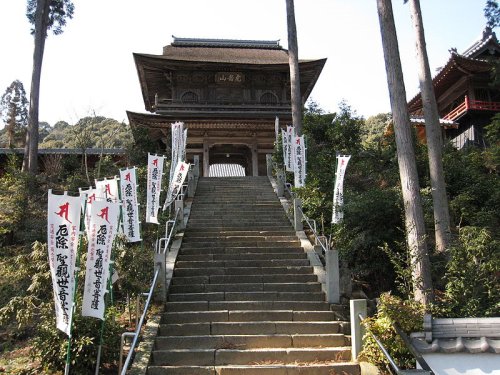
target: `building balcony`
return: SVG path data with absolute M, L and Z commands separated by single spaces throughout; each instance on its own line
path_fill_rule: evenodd
M 496 112 L 500 112 L 500 102 L 492 102 L 486 101 L 472 100 L 467 96 L 465 96 L 464 101 L 458 106 L 443 117 L 444 120 L 449 120 L 454 121 L 458 119 L 471 110 L 482 111 Z
M 155 113 L 174 112 L 255 112 L 276 113 L 291 112 L 291 105 L 289 102 L 285 103 L 272 102 L 268 103 L 264 103 L 257 101 L 247 101 L 243 103 L 240 101 L 230 99 L 211 101 L 186 101 L 167 99 L 156 99 L 154 109 Z

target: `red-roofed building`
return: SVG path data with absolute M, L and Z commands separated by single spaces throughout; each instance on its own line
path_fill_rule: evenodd
M 473 144 L 484 147 L 484 126 L 490 123 L 493 116 L 500 111 L 500 87 L 493 85 L 493 67 L 500 62 L 500 45 L 494 32 L 486 27 L 481 38 L 477 41 L 462 54 L 458 54 L 455 50 L 451 50 L 451 55 L 449 60 L 433 79 L 433 84 L 440 116 L 443 120 L 443 126 L 445 138 L 450 140 L 458 149 Z M 408 104 L 410 115 L 414 118 L 422 118 L 423 114 L 421 94 L 417 94 Z

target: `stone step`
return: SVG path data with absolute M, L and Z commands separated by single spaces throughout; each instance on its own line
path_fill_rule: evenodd
M 297 274 L 312 274 L 314 269 L 310 266 L 278 266 L 276 267 L 232 267 L 222 268 L 218 267 L 210 268 L 181 268 L 175 267 L 174 270 L 173 275 L 183 277 L 183 276 L 228 275 L 267 275 L 290 274 L 290 273 Z
M 324 294 L 320 292 L 271 292 L 217 292 L 195 293 L 182 293 L 174 294 L 172 293 L 168 295 L 168 301 L 204 301 L 202 300 L 211 301 L 295 301 L 324 301 Z
M 333 375 L 337 374 L 350 375 L 360 375 L 361 373 L 359 364 L 350 362 L 343 362 L 345 363 L 305 364 L 275 365 L 237 365 L 215 366 L 148 366 L 148 375 Z
M 344 322 L 329 321 L 325 322 L 277 321 L 270 321 L 266 322 L 209 322 L 187 323 L 160 324 L 159 336 L 181 336 L 204 335 L 264 335 L 287 334 L 325 334 L 342 333 Z
M 281 226 L 288 225 L 288 228 L 291 229 L 291 224 L 289 219 L 284 212 L 282 213 L 274 215 L 268 215 L 264 212 L 261 214 L 249 214 L 243 215 L 236 213 L 226 213 L 225 215 L 217 216 L 195 215 L 190 216 L 189 223 L 190 226 L 201 224 L 200 229 L 204 229 L 204 225 L 208 223 L 212 223 L 211 228 L 217 225 L 224 227 L 237 224 L 241 221 L 248 223 L 253 223 L 257 224 L 264 223 L 260 225 L 265 226 L 262 230 L 271 230 L 276 226 Z M 239 230 L 253 230 L 253 227 Z
M 349 341 L 344 334 L 316 334 L 312 335 L 304 334 L 278 334 L 276 335 L 209 335 L 187 336 L 158 336 L 156 342 L 155 349 L 188 349 L 192 348 L 205 349 L 234 349 L 265 348 L 283 348 L 326 347 L 347 346 Z
M 300 242 L 296 236 L 291 236 L 288 235 L 284 236 L 230 236 L 210 237 L 202 238 L 204 237 L 196 237 L 186 236 L 183 240 L 183 245 L 188 245 L 192 243 L 207 246 L 218 246 L 232 244 L 236 246 L 240 245 L 253 246 L 259 247 L 268 243 L 280 244 L 282 242 L 294 244 L 300 247 Z
M 330 311 L 330 305 L 323 301 L 210 301 L 204 300 L 206 301 L 167 302 L 165 306 L 165 312 L 202 311 L 209 311 L 230 310 L 234 311 L 241 310 L 249 311 L 250 310 L 281 310 L 304 311 Z
M 222 275 L 202 276 L 172 277 L 172 285 L 208 284 L 223 284 L 228 283 L 232 284 L 251 283 L 298 283 L 296 282 L 305 283 L 314 282 L 318 281 L 316 275 L 312 274 L 283 274 L 279 275 Z
M 257 230 L 252 230 L 248 229 L 244 230 L 227 230 L 221 227 L 220 229 L 214 228 L 203 229 L 203 228 L 196 229 L 192 229 L 187 228 L 184 232 L 185 236 L 194 237 L 192 238 L 201 237 L 205 237 L 212 236 L 216 237 L 223 236 L 245 236 L 249 235 L 252 236 L 256 235 L 263 236 L 287 235 L 292 236 L 296 236 L 295 231 L 289 226 L 285 226 L 279 229 Z
M 346 347 L 329 347 L 325 348 L 271 348 L 240 350 L 238 349 L 185 349 L 155 350 L 153 353 L 153 360 L 156 365 L 193 365 L 197 366 L 224 365 L 241 365 L 273 363 L 276 364 L 286 364 L 310 362 L 335 361 L 346 361 L 350 360 L 350 348 Z
M 213 226 L 209 228 L 186 228 L 184 232 L 186 236 L 187 235 L 195 234 L 206 235 L 213 233 L 233 234 L 234 233 L 238 234 L 239 233 L 287 233 L 292 235 L 296 232 L 291 228 L 289 224 L 273 227 L 272 229 L 268 228 L 262 230 L 246 229 L 239 228 L 233 229 L 229 229 L 226 227 L 217 227 Z
M 205 311 L 183 312 L 169 312 L 163 313 L 161 323 L 166 324 L 191 323 L 210 322 L 250 322 L 273 321 L 301 321 L 305 322 L 320 321 L 335 321 L 335 314 L 331 311 L 304 311 L 282 310 L 219 310 L 217 311 Z
M 305 259 L 275 259 L 253 260 L 229 260 L 185 261 L 176 261 L 176 269 L 193 268 L 211 268 L 222 267 L 226 268 L 245 267 L 245 268 L 252 267 L 286 267 L 291 266 L 295 267 L 304 266 L 308 266 L 311 264 L 307 258 Z
M 266 260 L 293 259 L 307 259 L 307 254 L 303 252 L 290 252 L 286 253 L 284 252 L 282 253 L 262 253 L 240 254 L 197 254 L 193 255 L 183 254 L 178 255 L 177 261 L 220 261 L 243 260 Z
M 198 248 L 205 249 L 214 249 L 219 248 L 234 249 L 234 251 L 247 251 L 251 252 L 252 248 L 260 248 L 258 249 L 266 248 L 279 248 L 283 249 L 287 248 L 294 248 L 303 250 L 298 243 L 298 241 L 296 242 L 286 241 L 288 242 L 281 242 L 277 243 L 271 242 L 250 243 L 232 244 L 231 243 L 217 244 L 210 246 L 201 242 L 189 242 L 182 245 L 181 252 L 187 249 L 194 249 Z
M 321 292 L 321 283 L 317 282 L 310 282 L 308 283 L 239 283 L 231 284 L 233 283 L 213 284 L 187 284 L 183 285 L 173 284 L 169 287 L 169 292 L 173 294 L 183 293 L 226 292 L 264 292 L 268 291 L 285 292 Z
M 188 247 L 182 247 L 180 251 L 181 255 L 213 254 L 259 254 L 263 253 L 270 254 L 291 253 L 291 252 L 304 254 L 303 248 L 296 246 L 289 246 L 285 243 L 281 243 L 272 247 L 269 246 L 265 247 L 250 247 L 246 246 L 234 247 L 221 246 L 213 247 L 205 247 L 201 245 L 196 246 L 192 244 Z

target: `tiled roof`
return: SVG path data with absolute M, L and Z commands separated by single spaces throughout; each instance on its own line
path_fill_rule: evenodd
M 421 354 L 438 352 L 447 353 L 457 353 L 461 352 L 470 353 L 493 353 L 500 354 L 500 317 L 482 318 L 433 318 L 429 315 L 424 315 L 424 332 L 411 333 L 411 342 Z
M 462 53 L 463 56 L 473 58 L 477 57 L 481 54 L 487 50 L 489 54 L 494 54 L 496 50 L 496 52 L 500 52 L 500 46 L 497 39 L 496 35 L 490 27 L 486 27 L 482 34 L 481 38 L 472 44 L 467 50 Z
M 476 74 L 489 74 L 493 66 L 487 61 L 475 59 L 463 56 L 453 52 L 450 57 L 450 58 L 446 64 L 433 79 L 433 84 L 436 97 L 437 98 L 451 85 L 459 80 L 461 77 Z M 422 108 L 421 95 L 420 92 L 408 102 L 408 107 L 411 114 Z
M 172 45 L 176 46 L 191 47 L 213 47 L 236 48 L 248 48 L 271 49 L 282 49 L 281 45 L 279 44 L 279 40 L 247 40 L 225 39 L 215 39 L 193 38 L 180 38 L 173 36 L 173 40 Z
M 169 45 L 164 47 L 162 56 L 154 56 L 158 58 L 185 61 L 198 61 L 224 63 L 251 64 L 288 64 L 289 58 L 286 50 L 282 49 L 237 48 L 214 47 L 182 46 Z
M 412 343 L 418 351 L 423 354 L 430 353 L 462 353 L 460 352 L 469 353 L 493 353 L 500 354 L 500 339 L 490 339 L 485 337 L 477 338 L 466 338 L 458 337 L 451 339 L 436 339 L 429 343 L 424 338 L 412 338 Z

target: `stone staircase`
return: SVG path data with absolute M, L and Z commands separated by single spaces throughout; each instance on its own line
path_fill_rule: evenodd
M 345 335 L 348 323 L 336 321 L 313 270 L 267 177 L 200 178 L 193 202 L 190 217 L 176 263 L 165 309 L 148 370 L 148 375 L 173 374 L 219 374 L 223 375 L 242 374 L 360 374 L 359 365 L 350 362 L 349 337 Z

